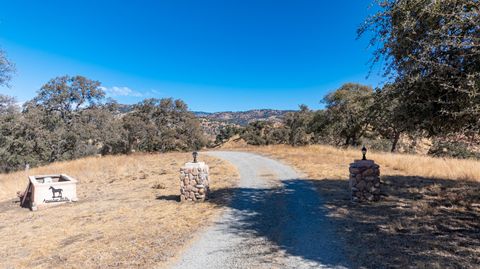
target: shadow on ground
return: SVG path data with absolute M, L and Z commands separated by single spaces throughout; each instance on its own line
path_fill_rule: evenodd
M 156 196 L 157 201 L 158 200 L 173 201 L 175 201 L 180 202 L 180 198 L 179 195 L 160 195 Z
M 268 239 L 279 249 L 291 255 L 298 256 L 330 266 L 338 266 L 376 268 L 475 268 L 480 262 L 480 182 L 435 179 L 420 177 L 398 176 L 383 176 L 382 181 L 383 200 L 377 203 L 355 204 L 350 203 L 347 181 L 326 179 L 285 180 L 283 188 L 266 189 L 246 188 L 237 188 L 213 190 L 209 202 L 222 207 L 229 207 L 241 212 L 241 219 L 234 223 L 229 223 L 229 227 L 237 234 L 251 234 Z M 348 246 L 345 254 L 350 262 L 341 259 L 341 244 Z M 160 197 L 157 199 L 178 200 L 172 197 Z
M 385 195 L 381 202 L 353 205 L 349 203 L 348 184 L 347 180 L 334 180 L 326 179 L 313 181 L 325 201 L 325 206 L 329 208 L 330 216 L 335 219 L 338 233 L 350 247 L 348 253 L 351 260 L 355 262 L 353 267 L 382 268 L 478 268 L 480 261 L 480 182 L 436 179 L 411 176 L 382 176 L 382 191 Z
M 348 266 L 342 246 L 335 235 L 335 228 L 326 216 L 327 212 L 326 208 L 322 207 L 322 202 L 311 181 L 305 180 L 292 179 L 283 181 L 283 186 L 276 188 L 236 188 L 212 190 L 209 202 L 222 207 L 229 207 L 234 210 L 235 219 L 225 219 L 229 232 L 247 238 L 253 235 L 257 238 L 265 238 L 274 245 L 270 253 L 263 253 L 259 256 L 265 257 L 280 250 L 291 256 L 301 257 L 306 260 L 316 262 L 330 267 L 341 266 Z M 247 240 L 247 242 L 259 242 L 255 240 Z M 162 197 L 162 199 L 171 199 L 171 197 Z M 266 258 L 265 263 L 271 262 Z M 245 247 L 255 247 L 246 245 Z

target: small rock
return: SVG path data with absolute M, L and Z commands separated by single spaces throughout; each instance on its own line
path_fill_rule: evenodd
M 370 176 L 374 174 L 374 171 L 371 169 L 367 169 L 361 174 L 364 176 Z
M 354 168 L 350 167 L 349 172 L 352 174 L 359 174 L 360 173 L 360 169 L 356 168 Z
M 360 190 L 364 190 L 366 186 L 365 181 L 361 180 L 363 181 L 361 181 L 357 184 L 357 188 Z
M 166 186 L 162 183 L 158 183 L 156 184 L 155 184 L 151 187 L 154 189 L 166 189 Z M 182 185 L 183 187 L 183 183 L 182 181 Z

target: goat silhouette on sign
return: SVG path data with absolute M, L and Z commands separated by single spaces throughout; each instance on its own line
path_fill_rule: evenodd
M 63 189 L 56 189 L 52 186 L 48 189 L 52 190 L 52 198 L 62 198 L 62 195 Z M 55 195 L 58 194 L 57 196 Z

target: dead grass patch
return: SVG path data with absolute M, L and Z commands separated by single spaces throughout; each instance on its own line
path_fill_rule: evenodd
M 350 203 L 348 187 L 348 166 L 353 160 L 362 157 L 359 150 L 347 150 L 326 146 L 312 146 L 295 148 L 287 146 L 269 146 L 265 147 L 245 147 L 237 149 L 258 152 L 279 159 L 295 167 L 313 182 L 324 199 L 331 218 L 335 221 L 339 236 L 346 242 L 347 252 L 355 267 L 360 268 L 477 268 L 480 263 L 480 162 L 472 160 L 438 159 L 424 156 L 370 152 L 366 155 L 381 166 L 382 191 L 385 196 L 380 202 L 355 205 Z
M 57 163 L 44 167 L 33 169 L 28 174 L 67 173 L 80 181 L 77 185 L 79 202 L 33 212 L 21 208 L 13 199 L 17 190 L 24 190 L 27 182 L 25 171 L 0 176 L 0 213 L 0 268 L 149 268 L 166 265 L 191 238 L 185 235 L 192 234 L 214 218 L 221 211 L 221 206 L 214 203 L 178 203 L 179 187 L 178 172 L 181 165 L 192 158 L 190 154 L 176 153 L 151 155 L 111 156 L 100 158 L 89 158 L 67 162 Z M 236 185 L 238 177 L 236 169 L 230 164 L 210 156 L 201 156 L 210 165 L 212 190 L 230 188 Z

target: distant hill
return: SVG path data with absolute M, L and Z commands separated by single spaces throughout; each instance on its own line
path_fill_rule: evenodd
M 192 111 L 192 113 L 198 118 L 203 119 L 210 122 L 214 121 L 224 123 L 221 125 L 232 125 L 245 126 L 249 123 L 255 121 L 266 120 L 274 122 L 281 122 L 285 114 L 290 112 L 294 112 L 294 110 L 286 110 L 264 109 L 256 109 L 254 110 L 243 111 L 235 112 L 231 111 L 208 113 L 210 112 Z M 118 104 L 118 110 L 122 113 L 127 113 L 133 110 L 134 105 L 122 104 Z
M 202 118 L 211 121 L 215 121 L 222 122 L 235 125 L 245 126 L 249 123 L 255 121 L 262 120 L 266 120 L 274 122 L 281 122 L 284 115 L 289 112 L 293 112 L 293 110 L 285 110 L 263 109 L 257 109 L 248 111 L 232 112 L 230 111 L 224 112 L 209 113 L 205 112 L 193 112 L 198 118 Z
M 235 112 L 230 111 L 210 113 L 209 112 L 191 111 L 198 118 L 205 133 L 210 140 L 215 140 L 216 136 L 222 128 L 229 125 L 232 126 L 245 126 L 254 121 L 270 121 L 276 123 L 282 122 L 283 116 L 287 113 L 295 111 L 293 110 L 285 110 L 263 109 L 256 109 L 254 110 Z M 133 108 L 133 105 L 119 104 L 119 111 L 123 114 L 130 112 Z
M 193 112 L 198 119 L 200 120 L 202 128 L 207 136 L 210 140 L 215 140 L 216 136 L 224 126 L 244 126 L 248 125 L 248 123 L 256 121 L 270 121 L 280 123 L 284 115 L 289 112 L 294 112 L 291 110 L 284 110 L 262 109 L 253 110 L 236 112 L 229 111 L 225 112 L 217 112 L 213 113 L 203 112 Z

